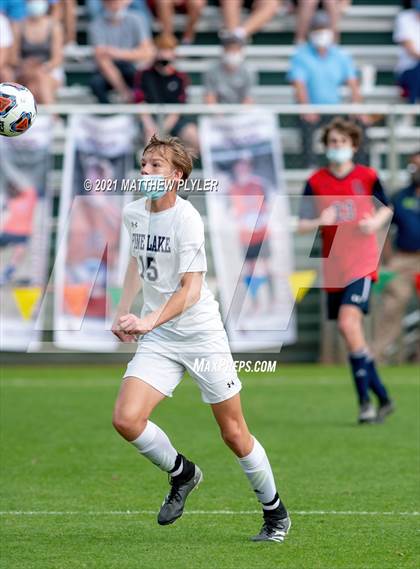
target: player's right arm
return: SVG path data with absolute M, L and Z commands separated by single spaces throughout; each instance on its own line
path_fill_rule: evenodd
M 300 206 L 299 218 L 297 226 L 297 233 L 302 234 L 309 233 L 317 230 L 319 226 L 332 225 L 336 224 L 337 214 L 336 209 L 332 206 L 325 208 L 319 215 L 315 197 L 311 187 L 310 182 L 307 182 L 302 196 L 302 200 Z
M 124 280 L 121 299 L 117 307 L 116 315 L 115 315 L 111 330 L 118 339 L 123 342 L 127 341 L 130 342 L 135 341 L 133 336 L 122 331 L 118 323 L 121 316 L 130 313 L 132 305 L 137 295 L 141 289 L 141 279 L 139 273 L 137 260 L 134 256 L 130 256 Z

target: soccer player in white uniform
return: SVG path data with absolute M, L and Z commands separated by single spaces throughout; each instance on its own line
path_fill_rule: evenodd
M 157 522 L 162 525 L 171 524 L 183 514 L 186 497 L 203 479 L 201 469 L 176 450 L 166 433 L 148 419 L 156 406 L 173 392 L 187 370 L 199 386 L 203 401 L 210 404 L 224 441 L 235 454 L 262 506 L 264 521 L 261 531 L 252 540 L 283 542 L 292 522 L 278 494 L 271 467 L 263 446 L 250 434 L 242 412 L 240 397 L 241 382 L 236 374 L 227 338 L 216 302 L 205 281 L 206 265 L 203 222 L 196 208 L 176 194 L 179 181 L 188 179 L 192 169 L 192 157 L 178 138 L 159 139 L 154 135 L 144 150 L 141 163 L 142 187 L 148 197 L 135 200 L 124 208 L 123 218 L 130 235 L 131 255 L 126 272 L 122 295 L 112 329 L 120 341 L 135 341 L 136 336 L 141 336 L 136 353 L 128 365 L 114 409 L 113 424 L 118 432 L 156 466 L 169 474 L 171 488 L 160 509 Z M 132 304 L 143 282 L 144 305 L 140 317 L 130 313 Z M 203 357 L 206 365 L 194 365 Z

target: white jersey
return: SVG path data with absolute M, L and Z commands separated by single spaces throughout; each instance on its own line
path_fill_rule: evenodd
M 135 200 L 124 207 L 123 219 L 130 236 L 131 248 L 131 255 L 137 259 L 139 271 L 143 281 L 144 304 L 140 315 L 144 316 L 164 305 L 181 286 L 180 275 L 187 272 L 206 272 L 207 267 L 204 243 L 204 226 L 199 213 L 189 202 L 177 196 L 174 206 L 160 212 L 151 212 L 146 209 L 146 198 Z M 155 329 L 153 333 L 175 341 L 190 339 L 196 342 L 202 334 L 205 338 L 212 333 L 224 330 L 219 311 L 219 306 L 208 287 L 203 273 L 203 283 L 199 301 L 178 316 Z

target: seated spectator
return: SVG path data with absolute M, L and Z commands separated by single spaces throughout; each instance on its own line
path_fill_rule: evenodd
M 334 34 L 329 16 L 324 12 L 317 12 L 311 24 L 311 29 L 308 42 L 298 47 L 292 59 L 288 78 L 294 84 L 296 101 L 300 104 L 310 104 L 325 105 L 342 103 L 340 89 L 342 85 L 348 85 L 351 92 L 351 100 L 354 104 L 362 102 L 356 70 L 351 56 L 338 46 L 334 44 Z M 306 167 L 312 167 L 316 165 L 313 147 L 313 136 L 315 129 L 331 121 L 331 115 L 322 115 L 311 113 L 301 116 L 302 140 L 303 151 Z M 363 116 L 358 117 L 361 126 L 369 123 L 369 117 Z M 356 159 L 361 162 L 366 162 L 366 156 L 362 158 L 360 151 Z
M 224 48 L 220 63 L 219 61 L 207 71 L 204 78 L 205 91 L 204 96 L 205 103 L 210 104 L 220 103 L 221 104 L 240 104 L 242 103 L 249 104 L 254 102 L 251 96 L 251 90 L 256 83 L 254 75 L 247 66 L 244 60 L 244 52 L 242 42 L 234 38 L 224 41 Z
M 0 13 L 0 82 L 13 81 L 13 72 L 10 64 L 11 62 L 11 49 L 13 45 L 13 35 L 11 26 L 8 19 L 4 14 Z
M 104 8 L 103 4 L 103 0 L 85 0 L 86 8 L 90 19 L 92 20 L 99 16 L 103 15 Z M 151 21 L 150 13 L 146 4 L 146 0 L 132 0 L 128 5 L 128 9 L 139 12 L 147 21 L 148 26 L 150 27 Z
M 280 0 L 219 0 L 222 11 L 224 24 L 224 28 L 220 33 L 221 41 L 232 36 L 240 40 L 244 41 L 263 28 L 263 26 L 275 16 L 281 5 Z M 251 11 L 250 15 L 241 23 L 241 10 L 243 6 Z
M 398 84 L 401 86 L 408 99 L 409 102 L 413 104 L 420 100 L 420 0 L 413 0 L 412 5 L 412 9 L 402 11 L 398 16 L 395 25 L 394 33 L 393 37 L 394 41 L 400 45 L 400 50 L 399 59 L 396 70 Z
M 166 35 L 174 33 L 174 12 L 187 14 L 187 19 L 181 42 L 185 45 L 192 44 L 195 38 L 196 28 L 197 23 L 206 4 L 206 0 L 148 0 L 148 5 L 153 14 L 157 17 L 161 25 L 161 32 Z
M 384 290 L 381 302 L 381 308 L 378 314 L 377 331 L 377 338 L 375 344 L 375 353 L 379 361 L 386 363 L 392 347 L 398 339 L 401 333 L 402 320 L 408 303 L 415 293 L 416 283 L 416 275 L 420 273 L 420 150 L 411 158 L 409 166 L 411 177 L 410 185 L 396 194 L 393 198 L 394 216 L 392 222 L 396 228 L 393 253 L 390 260 L 386 265 L 386 269 L 397 274 Z
M 299 44 L 305 42 L 310 24 L 318 7 L 322 7 L 328 14 L 330 19 L 332 29 L 334 33 L 335 40 L 338 41 L 339 37 L 339 21 L 342 14 L 348 7 L 351 3 L 351 0 L 293 0 L 296 7 L 296 26 L 295 43 Z
M 27 0 L 26 7 L 27 18 L 23 22 L 17 34 L 16 40 L 13 48 L 14 52 L 13 62 L 16 67 L 15 74 L 16 80 L 29 88 L 33 93 L 38 102 L 44 104 L 50 104 L 55 101 L 56 91 L 64 81 L 64 72 L 62 67 L 63 57 L 63 37 L 61 25 L 48 14 L 49 6 L 48 0 Z
M 138 72 L 135 79 L 134 98 L 136 102 L 144 104 L 185 104 L 187 99 L 186 88 L 189 82 L 187 75 L 176 70 L 175 65 L 175 51 L 177 44 L 176 36 L 161 34 L 155 39 L 156 55 L 153 65 L 148 69 Z M 188 116 L 175 114 L 165 115 L 161 129 L 152 115 L 141 114 L 140 118 L 144 131 L 144 138 L 146 142 L 156 133 L 178 136 L 188 143 L 196 152 L 199 147 L 199 142 L 196 124 Z
M 154 53 L 150 30 L 145 20 L 140 14 L 133 12 L 128 13 L 127 10 L 130 0 L 103 0 L 104 13 L 93 20 L 90 27 L 90 42 L 94 47 L 94 53 L 97 69 L 91 80 L 91 89 L 101 103 L 109 103 L 109 91 L 113 89 L 118 93 L 123 102 L 132 102 L 132 92 L 137 63 L 146 62 L 152 59 Z

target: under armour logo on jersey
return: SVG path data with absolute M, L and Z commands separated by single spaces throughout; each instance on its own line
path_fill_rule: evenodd
M 230 388 L 233 386 L 234 386 L 234 382 L 233 380 L 229 382 L 227 382 L 227 387 Z
M 138 223 L 137 221 L 135 222 L 132 221 L 131 223 L 131 227 L 133 228 L 137 228 L 138 227 Z

